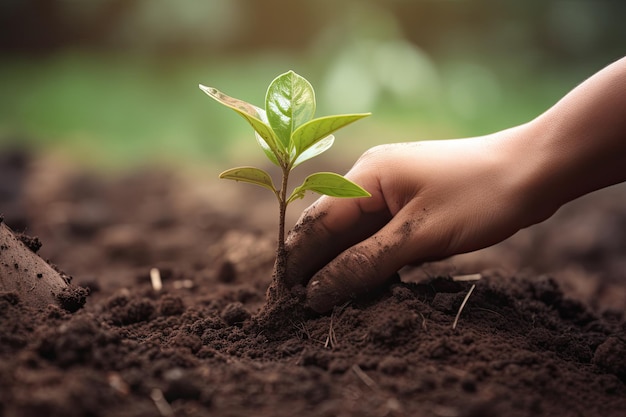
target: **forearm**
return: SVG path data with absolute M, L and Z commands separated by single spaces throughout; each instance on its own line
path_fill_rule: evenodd
M 536 198 L 543 198 L 552 206 L 552 212 L 564 204 L 582 195 L 626 180 L 626 58 L 622 58 L 593 76 L 577 87 L 551 108 L 540 116 L 522 127 L 525 132 L 523 139 L 516 146 L 524 148 L 524 153 L 519 153 L 520 157 L 530 159 L 533 169 L 528 181 L 535 186 Z

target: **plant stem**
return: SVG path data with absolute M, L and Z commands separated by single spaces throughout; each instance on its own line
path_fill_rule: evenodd
M 278 237 L 277 260 L 277 265 L 280 265 L 284 259 L 285 253 L 285 230 L 287 202 L 287 189 L 289 173 L 290 171 L 288 167 L 283 167 L 282 172 L 282 183 L 279 196 L 279 230 Z
M 285 229 L 286 211 L 288 203 L 287 198 L 287 190 L 289 171 L 289 166 L 282 166 L 282 184 L 280 190 L 274 190 L 279 204 L 279 225 L 278 240 L 275 264 L 274 265 L 273 280 L 267 292 L 267 305 L 274 306 L 282 300 L 288 292 L 286 285 L 286 258 L 287 256 L 285 248 Z

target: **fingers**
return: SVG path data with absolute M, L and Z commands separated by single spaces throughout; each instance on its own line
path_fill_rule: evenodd
M 320 313 L 328 311 L 334 306 L 349 300 L 376 290 L 386 283 L 395 272 L 405 265 L 415 260 L 415 255 L 418 250 L 417 230 L 423 226 L 424 217 L 412 218 L 408 216 L 398 215 L 376 234 L 344 251 L 313 276 L 307 287 L 307 303 L 310 308 Z
M 287 253 L 286 280 L 287 285 L 291 287 L 297 284 L 306 285 L 312 275 L 329 262 L 345 249 L 370 236 L 378 230 L 388 221 L 391 216 L 386 210 L 374 212 L 365 212 L 359 199 L 343 199 L 327 197 L 322 197 L 305 211 L 287 238 L 286 245 Z

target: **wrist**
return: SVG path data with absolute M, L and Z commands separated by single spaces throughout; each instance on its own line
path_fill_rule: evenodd
M 568 176 L 566 167 L 567 161 L 558 148 L 554 148 L 554 133 L 550 129 L 546 129 L 532 121 L 528 123 L 503 131 L 496 134 L 503 167 L 503 180 L 510 189 L 519 213 L 520 229 L 543 221 L 550 217 L 564 204 L 571 200 L 567 186 Z
M 588 193 L 626 180 L 626 171 L 623 167 L 626 162 L 626 120 L 623 115 L 626 102 L 623 87 L 626 80 L 626 59 L 622 59 L 606 68 L 578 86 L 551 108 L 537 118 L 521 127 L 522 134 L 518 141 L 526 147 L 532 166 L 529 182 L 536 191 L 552 205 L 554 211 L 566 203 Z

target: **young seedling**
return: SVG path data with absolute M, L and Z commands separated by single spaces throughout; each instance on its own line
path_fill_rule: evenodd
M 269 174 L 261 169 L 247 166 L 230 169 L 221 173 L 220 178 L 250 183 L 269 189 L 276 196 L 279 207 L 279 223 L 277 257 L 276 265 L 284 265 L 285 251 L 285 218 L 287 206 L 295 200 L 303 197 L 307 191 L 335 197 L 370 197 L 369 193 L 356 184 L 336 173 L 320 172 L 309 175 L 301 184 L 288 193 L 288 183 L 290 172 L 297 166 L 306 161 L 319 155 L 330 148 L 335 140 L 332 133 L 345 126 L 369 115 L 369 113 L 339 115 L 314 118 L 316 106 L 314 90 L 308 80 L 290 70 L 275 78 L 268 87 L 265 100 L 265 110 L 244 101 L 230 97 L 214 88 L 200 85 L 200 89 L 220 103 L 232 109 L 244 118 L 254 128 L 256 140 L 270 161 L 281 169 L 282 179 L 280 187 L 275 186 Z M 285 272 L 277 269 L 277 281 L 284 280 L 280 275 Z

